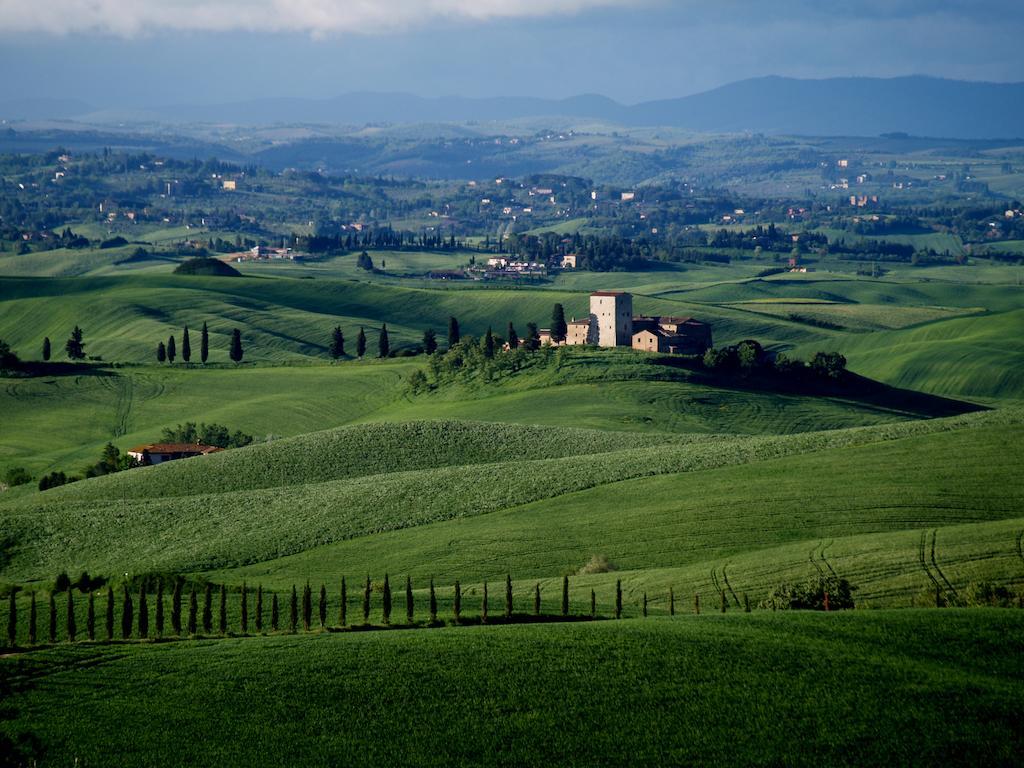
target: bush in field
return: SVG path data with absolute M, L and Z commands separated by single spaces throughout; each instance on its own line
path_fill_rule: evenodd
M 825 610 L 826 594 L 830 610 L 838 610 L 851 609 L 855 607 L 852 593 L 854 589 L 848 580 L 832 575 L 816 577 L 801 584 L 783 584 L 777 587 L 759 607 L 777 610 Z
M 6 470 L 4 482 L 8 487 L 14 487 L 31 482 L 32 476 L 22 467 L 17 467 Z
M 618 568 L 604 555 L 595 554 L 577 571 L 577 575 L 585 575 L 606 573 L 615 571 Z

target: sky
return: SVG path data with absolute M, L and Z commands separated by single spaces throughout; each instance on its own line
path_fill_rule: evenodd
M 596 92 L 626 103 L 688 95 L 738 80 L 772 74 L 799 77 L 934 75 L 948 78 L 1005 82 L 1024 80 L 1024 3 L 1019 0 L 860 0 L 856 3 L 827 0 L 718 0 L 709 3 L 686 0 L 0 0 L 0 101 L 42 98 L 77 98 L 99 108 L 130 108 L 185 103 L 222 103 L 271 96 L 327 98 L 355 91 L 405 92 L 428 96 L 538 96 L 556 98 Z

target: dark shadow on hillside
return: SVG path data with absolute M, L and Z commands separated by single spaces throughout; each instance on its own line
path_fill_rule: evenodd
M 112 375 L 113 367 L 110 363 L 100 362 L 57 362 L 23 361 L 16 369 L 5 374 L 14 378 L 22 377 L 26 378 L 43 377 L 78 376 L 103 376 Z
M 653 365 L 685 370 L 690 374 L 689 381 L 721 388 L 768 393 L 828 398 L 847 401 L 868 407 L 910 415 L 919 418 L 942 418 L 991 409 L 982 405 L 892 386 L 847 371 L 838 379 L 819 377 L 809 373 L 786 375 L 764 371 L 746 375 L 738 373 L 717 373 L 706 370 L 698 359 L 682 357 L 658 357 L 649 361 Z

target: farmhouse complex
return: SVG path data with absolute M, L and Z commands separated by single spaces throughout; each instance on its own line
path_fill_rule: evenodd
M 143 465 L 159 464 L 168 461 L 219 452 L 224 449 L 219 447 L 195 443 L 155 443 L 134 447 L 127 452 L 129 456 Z
M 701 354 L 713 344 L 711 330 L 708 324 L 689 317 L 633 316 L 631 293 L 599 290 L 590 296 L 590 311 L 588 317 L 568 322 L 564 341 L 553 338 L 551 329 L 540 329 L 541 344 L 562 345 L 594 345 L 604 347 L 629 347 L 645 351 L 682 354 Z

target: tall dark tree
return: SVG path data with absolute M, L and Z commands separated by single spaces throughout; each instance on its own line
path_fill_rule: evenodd
M 507 339 L 510 349 L 514 350 L 518 348 L 519 344 L 519 339 L 512 322 L 509 322 L 507 330 Z
M 202 618 L 202 629 L 204 633 L 208 634 L 212 633 L 213 626 L 212 603 L 212 585 L 207 581 L 204 591 L 204 600 Z
M 448 348 L 449 350 L 454 346 L 459 343 L 461 336 L 459 324 L 457 318 L 453 316 L 450 316 L 448 326 Z
M 414 602 L 412 585 L 410 576 L 407 576 L 405 591 L 406 599 L 406 616 L 408 624 L 412 624 L 414 620 Z
M 245 582 L 243 582 L 240 601 L 240 628 L 243 635 L 248 634 L 248 626 L 249 622 L 248 611 L 248 591 Z
M 187 634 L 194 637 L 197 633 L 198 598 L 194 585 L 190 590 L 189 603 L 189 608 L 187 620 Z
M 488 358 L 493 358 L 496 346 L 494 336 L 491 328 L 488 327 L 483 343 L 483 347 L 484 355 Z
M 256 632 L 261 633 L 263 629 L 263 594 L 262 585 L 260 584 L 257 589 L 254 620 Z
M 138 606 L 138 623 L 139 637 L 145 640 L 148 636 L 148 631 L 149 619 L 145 580 L 140 583 Z
M 271 618 L 271 630 L 276 633 L 279 629 L 280 624 L 279 609 L 279 605 L 277 593 L 272 593 Z
M 481 606 L 481 623 L 487 623 L 489 613 L 488 584 L 486 580 L 483 583 L 482 599 Z
M 527 336 L 523 343 L 524 348 L 528 351 L 537 351 L 540 347 L 540 340 L 538 326 L 534 323 L 531 322 L 527 324 Z
M 339 359 L 345 355 L 345 341 L 343 333 L 339 325 L 332 330 L 332 338 L 329 350 L 331 357 L 335 359 Z
M 429 597 L 429 615 L 431 624 L 436 624 L 438 620 L 437 617 L 437 603 L 435 589 L 434 579 L 432 576 L 430 580 Z
M 168 362 L 173 364 L 175 360 L 177 354 L 176 349 L 175 339 L 172 334 L 168 339 L 166 351 Z
M 675 599 L 674 590 L 671 586 L 669 595 L 670 599 L 670 616 L 675 616 Z
M 342 577 L 339 599 L 339 626 L 343 627 L 347 626 L 347 585 L 345 577 Z
M 642 601 L 642 614 L 645 619 L 648 615 L 648 597 L 646 592 L 643 592 Z
M 49 338 L 45 337 L 43 342 L 42 349 L 42 359 L 45 361 L 49 361 L 51 357 L 51 343 Z
M 114 634 L 115 603 L 113 589 L 108 586 L 106 598 L 105 615 L 105 625 L 106 639 L 109 641 L 113 640 Z
M 190 340 L 188 327 L 186 325 L 183 329 L 181 352 L 181 356 L 183 361 L 187 363 L 190 362 L 191 354 Z
M 298 597 L 296 588 L 293 584 L 290 597 L 289 612 L 289 620 L 288 629 L 289 633 L 294 633 L 297 631 L 298 623 Z
M 75 642 L 77 630 L 76 619 L 73 597 L 73 590 L 69 589 L 67 593 L 66 628 L 67 638 L 69 642 Z
M 312 603 L 311 588 L 308 580 L 304 588 L 302 598 L 302 619 L 304 631 L 310 631 L 312 620 Z
M 239 329 L 235 328 L 232 331 L 229 353 L 229 357 L 233 362 L 237 363 L 242 361 L 244 353 L 242 345 L 241 334 Z
M 567 325 L 563 305 L 560 303 L 555 303 L 552 310 L 551 331 L 550 329 L 552 341 L 560 343 L 565 341 L 567 333 Z
M 318 616 L 321 629 L 326 628 L 328 606 L 326 586 L 322 583 L 320 590 L 318 606 Z
M 156 351 L 156 357 L 159 363 L 164 363 L 167 358 L 166 352 L 166 348 L 165 344 L 161 340 L 158 344 Z
M 562 616 L 567 616 L 569 612 L 569 585 L 568 576 L 563 576 L 561 610 Z
M 366 348 L 366 338 L 364 328 L 360 327 L 357 337 L 356 349 L 358 358 L 362 358 L 365 356 Z
M 8 639 L 8 646 L 12 648 L 16 647 L 17 643 L 17 611 L 16 590 L 12 588 L 9 594 L 9 603 L 7 631 Z
M 131 637 L 133 628 L 133 607 L 131 595 L 126 584 L 123 591 L 123 599 L 121 621 L 121 634 L 122 638 L 127 639 Z
M 28 639 L 29 645 L 36 645 L 38 637 L 38 627 L 36 595 L 34 591 L 31 596 L 29 618 Z
M 505 619 L 511 619 L 513 612 L 513 595 L 512 582 L 510 574 L 507 574 L 506 580 L 505 599 Z
M 596 618 L 596 592 L 591 588 L 590 614 L 592 618 Z
M 461 586 L 459 580 L 456 579 L 454 587 L 453 613 L 455 622 L 459 623 L 461 616 Z
M 223 635 L 227 634 L 228 629 L 227 618 L 227 594 L 226 585 L 222 584 L 220 590 L 219 613 L 218 629 L 220 634 Z
M 615 618 L 620 620 L 622 612 L 622 595 L 621 580 L 617 580 L 616 583 L 615 608 Z
M 160 639 L 164 633 L 164 596 L 163 579 L 158 579 L 157 584 L 157 588 L 155 612 L 155 636 Z
M 388 574 L 385 573 L 382 595 L 382 617 L 384 625 L 389 625 L 392 606 L 392 597 L 390 587 Z
M 541 612 L 541 592 L 539 583 L 536 583 L 535 585 L 533 605 L 533 612 L 535 616 L 539 616 Z
M 424 333 L 422 342 L 425 354 L 431 355 L 435 353 L 438 347 L 435 332 L 432 328 L 428 328 Z
M 362 608 L 363 616 L 363 623 L 368 625 L 369 621 L 372 584 L 369 575 L 368 575 L 365 583 Z
M 390 346 L 389 337 L 386 324 L 383 324 L 379 334 L 378 345 L 378 358 L 388 358 L 390 351 Z
M 204 364 L 208 361 L 209 345 L 209 336 L 207 324 L 208 323 L 204 322 L 201 330 L 200 353 L 200 358 L 202 363 Z
M 50 591 L 48 601 L 48 617 L 49 621 L 48 628 L 48 639 L 51 644 L 57 643 L 57 612 L 54 592 Z
M 85 353 L 84 349 L 85 345 L 83 341 L 83 332 L 77 324 L 73 330 L 71 336 L 67 341 L 65 346 L 67 357 L 72 360 L 80 360 L 85 358 Z
M 174 587 L 172 593 L 171 620 L 171 624 L 172 630 L 175 635 L 180 636 L 182 631 L 182 585 L 180 579 L 175 579 Z

